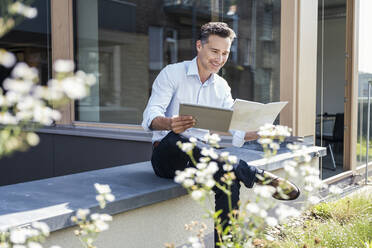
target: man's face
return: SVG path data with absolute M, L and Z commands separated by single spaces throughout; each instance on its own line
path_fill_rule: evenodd
M 229 37 L 223 38 L 216 35 L 210 35 L 207 43 L 202 44 L 200 40 L 197 41 L 196 46 L 198 54 L 199 66 L 203 67 L 199 69 L 205 70 L 210 73 L 217 73 L 223 66 L 226 62 L 230 53 L 231 41 Z

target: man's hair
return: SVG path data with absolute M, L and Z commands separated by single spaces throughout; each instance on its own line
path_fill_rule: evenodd
M 207 43 L 210 35 L 216 35 L 223 38 L 230 38 L 232 42 L 233 40 L 236 36 L 235 32 L 225 23 L 223 22 L 210 22 L 205 24 L 201 27 L 199 39 L 202 43 L 203 44 Z

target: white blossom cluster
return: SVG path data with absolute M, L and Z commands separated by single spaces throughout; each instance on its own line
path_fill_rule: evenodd
M 45 238 L 49 236 L 50 231 L 48 225 L 42 222 L 34 222 L 28 227 L 10 228 L 6 228 L 0 231 L 0 248 L 41 248 L 43 247 L 41 243 L 44 242 Z M 50 248 L 59 248 L 58 246 L 54 246 Z
M 291 129 L 285 126 L 268 124 L 263 125 L 265 126 L 260 127 L 258 132 L 257 133 L 260 137 L 257 142 L 262 146 L 264 151 L 265 157 L 269 157 L 275 155 L 280 148 L 280 143 L 284 141 L 287 136 L 288 138 L 291 134 Z
M 219 143 L 221 140 L 221 139 L 218 134 L 215 133 L 211 134 L 207 133 L 204 137 L 204 139 L 207 143 L 213 147 L 219 147 Z
M 111 202 L 115 200 L 115 196 L 111 193 L 111 188 L 106 184 L 101 184 L 95 183 L 94 186 L 98 194 L 96 197 L 96 199 L 99 203 L 99 204 L 102 209 L 105 208 L 106 204 L 106 201 Z
M 222 168 L 226 173 L 221 180 L 228 185 L 231 184 L 232 179 L 236 179 L 233 172 L 233 164 L 237 163 L 237 157 L 231 155 L 227 152 L 217 153 L 213 147 L 208 147 L 210 148 L 203 147 L 201 151 L 202 156 L 199 161 L 195 161 L 192 155 L 192 151 L 196 144 L 196 139 L 192 137 L 189 142 L 179 142 L 177 143 L 181 150 L 188 154 L 194 164 L 194 167 L 189 167 L 182 171 L 176 171 L 175 182 L 182 184 L 186 189 L 190 190 L 191 197 L 195 200 L 202 200 L 207 193 L 216 185 L 216 181 L 214 179 L 214 175 L 219 169 L 217 161 L 223 162 Z M 219 137 L 217 134 L 209 135 L 209 134 L 204 137 L 212 144 L 218 146 Z
M 37 9 L 26 5 L 18 1 L 17 1 L 10 5 L 9 4 L 8 10 L 10 14 L 18 14 L 23 16 L 27 18 L 35 18 L 37 15 Z
M 254 241 L 258 234 L 267 238 L 264 238 L 272 241 L 273 237 L 264 234 L 265 226 L 269 226 L 274 227 L 281 223 L 288 221 L 289 219 L 298 217 L 303 209 L 292 207 L 284 204 L 280 204 L 271 196 L 278 194 L 285 197 L 286 190 L 285 185 L 280 185 L 276 188 L 269 185 L 256 185 L 253 187 L 254 201 L 247 202 L 242 205 L 236 219 L 230 218 L 231 230 L 227 233 L 219 233 L 222 247 L 255 247 Z M 213 180 L 213 173 L 217 172 L 218 168 L 216 161 L 224 161 L 223 169 L 226 173 L 221 179 L 222 182 L 233 170 L 233 164 L 237 163 L 238 159 L 226 152 L 218 153 L 212 148 L 203 148 L 200 153 L 204 156 L 199 161 L 195 162 L 195 167 L 187 168 L 183 171 L 177 171 L 175 181 L 181 184 L 190 191 L 191 197 L 201 203 L 204 201 L 206 195 L 211 192 L 213 186 L 218 187 L 229 195 L 231 192 Z M 303 178 L 304 187 L 300 189 L 305 196 L 305 202 L 304 207 L 318 203 L 321 199 L 318 197 L 319 189 L 327 187 L 319 177 L 319 170 L 311 165 L 312 158 L 306 151 L 304 146 L 297 144 L 288 144 L 287 146 L 294 155 L 294 159 L 285 161 L 283 165 L 286 175 L 285 179 L 291 180 L 291 178 Z M 261 137 L 258 142 L 262 145 L 264 149 L 270 150 L 269 155 L 274 155 L 286 137 L 290 136 L 291 129 L 283 126 L 265 125 L 258 133 Z M 190 156 L 192 156 L 192 151 L 195 146 L 195 140 L 190 140 L 190 142 L 179 144 L 180 148 Z M 207 135 L 205 140 L 212 140 L 209 143 L 218 148 L 219 137 L 211 135 Z M 197 238 L 193 236 L 190 241 L 194 242 L 196 247 L 202 247 Z M 341 193 L 340 189 L 332 186 L 328 189 L 332 193 Z M 218 223 L 212 209 L 208 214 Z
M 94 213 L 89 216 L 91 210 L 87 209 L 78 209 L 75 216 L 72 217 L 71 220 L 76 223 L 82 223 L 85 227 L 81 229 L 83 230 L 75 231 L 76 236 L 77 235 L 86 235 L 90 232 L 96 232 L 96 233 L 108 230 L 109 226 L 106 222 L 112 221 L 112 216 L 111 216 L 107 214 L 102 214 Z
M 77 224 L 79 228 L 73 232 L 76 234 L 86 247 L 91 248 L 95 247 L 93 244 L 98 233 L 105 231 L 109 229 L 109 224 L 107 223 L 113 220 L 112 216 L 108 214 L 102 214 L 96 213 L 90 214 L 90 209 L 79 209 L 76 211 L 76 215 L 71 217 L 71 221 Z M 94 186 L 98 194 L 95 199 L 99 202 L 101 208 L 104 208 L 106 205 L 106 201 L 114 201 L 115 197 L 112 194 L 109 185 L 95 183 Z

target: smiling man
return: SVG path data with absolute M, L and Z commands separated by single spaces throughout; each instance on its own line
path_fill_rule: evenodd
M 196 43 L 197 57 L 190 61 L 169 65 L 162 70 L 154 82 L 150 99 L 144 112 L 142 125 L 144 129 L 153 131 L 153 152 L 151 160 L 154 171 L 157 176 L 167 178 L 174 178 L 175 172 L 193 166 L 188 155 L 179 149 L 177 142 L 188 142 L 190 137 L 195 137 L 202 142 L 208 130 L 193 128 L 195 121 L 192 116 L 178 116 L 180 103 L 191 103 L 226 108 L 231 108 L 233 104 L 230 88 L 225 80 L 217 74 L 227 61 L 235 34 L 233 30 L 229 28 L 227 24 L 220 22 L 211 22 L 201 26 L 200 38 Z M 240 160 L 234 166 L 234 171 L 237 178 L 231 186 L 232 208 L 238 208 L 240 181 L 247 187 L 251 188 L 256 183 L 261 183 L 256 176 L 258 174 L 270 180 L 271 186 L 276 186 L 284 181 L 288 190 L 287 200 L 297 198 L 299 194 L 298 188 L 291 183 L 266 172 L 250 166 L 244 160 Z M 227 223 L 229 207 L 228 199 L 225 193 L 215 187 L 215 211 L 222 210 L 221 219 Z M 241 146 L 245 141 L 259 138 L 255 132 L 246 133 L 239 131 L 232 131 L 234 145 Z M 216 181 L 220 181 L 220 177 L 224 174 L 223 163 L 216 161 L 219 167 L 214 177 Z M 194 158 L 198 161 L 201 156 L 201 148 L 199 144 L 193 151 Z M 284 200 L 279 194 L 274 194 L 273 197 Z

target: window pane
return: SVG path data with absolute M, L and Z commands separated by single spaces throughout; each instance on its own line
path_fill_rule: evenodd
M 358 86 L 359 90 L 358 95 L 358 125 L 357 148 L 356 155 L 357 153 L 357 160 L 358 164 L 365 164 L 366 160 L 367 138 L 367 131 L 368 123 L 370 124 L 370 141 L 372 140 L 371 135 L 372 131 L 371 126 L 371 121 L 368 122 L 367 115 L 368 103 L 368 82 L 372 80 L 372 46 L 370 45 L 372 41 L 372 35 L 370 31 L 370 23 L 372 23 L 372 18 L 371 14 L 372 8 L 372 2 L 369 0 L 361 0 L 360 3 L 358 20 L 359 26 L 358 60 Z M 372 148 L 370 146 L 369 151 L 369 163 L 372 159 Z
M 18 24 L 9 32 L 0 38 L 0 47 L 14 53 L 18 62 L 25 62 L 29 65 L 38 69 L 40 80 L 44 85 L 51 76 L 51 50 L 50 21 L 50 5 L 49 0 L 36 0 L 32 2 L 31 6 L 37 8 L 38 14 L 36 18 L 30 19 L 23 19 L 18 16 L 15 19 Z M 11 70 L 0 66 L 0 82 L 10 75 Z
M 142 114 L 151 93 L 151 87 L 154 80 L 162 68 L 169 64 L 193 59 L 196 54 L 195 45 L 201 25 L 210 21 L 223 21 L 236 31 L 238 37 L 234 42 L 231 49 L 231 54 L 228 62 L 220 73 L 229 83 L 232 89 L 233 97 L 262 102 L 279 101 L 280 0 L 267 0 L 263 1 L 255 0 L 245 1 L 223 0 L 156 0 L 150 1 L 140 0 L 136 1 L 106 0 L 75 0 L 76 42 L 76 56 L 78 68 L 97 75 L 97 83 L 93 88 L 90 97 L 76 103 L 76 120 L 85 121 L 130 124 L 140 124 L 142 120 Z

